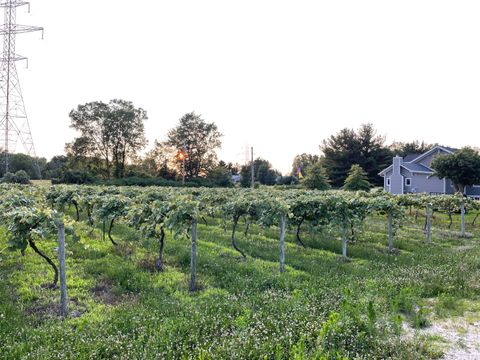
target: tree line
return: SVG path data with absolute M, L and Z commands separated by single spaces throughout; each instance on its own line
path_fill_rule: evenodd
M 306 154 L 297 155 L 294 159 L 292 166 L 292 173 L 297 179 L 301 178 L 306 187 L 325 190 L 331 187 L 349 190 L 368 190 L 371 186 L 383 186 L 383 178 L 377 174 L 392 164 L 392 158 L 397 155 L 403 157 L 413 154 L 419 155 L 428 151 L 438 144 L 429 144 L 422 141 L 402 142 L 397 142 L 387 145 L 384 136 L 378 135 L 372 124 L 364 124 L 357 130 L 346 128 L 322 141 L 320 148 L 322 155 Z M 469 147 L 464 147 L 453 154 L 440 156 L 434 159 L 431 165 L 437 177 L 451 179 L 456 191 L 463 193 L 466 185 L 480 184 L 480 155 L 478 151 Z
M 44 158 L 34 158 L 24 154 L 10 154 L 10 168 L 13 174 L 4 175 L 4 156 L 0 157 L 0 176 L 7 182 L 24 182 L 30 179 L 49 179 L 61 183 L 74 183 L 111 182 L 119 184 L 173 185 L 183 179 L 192 185 L 211 186 L 231 186 L 236 174 L 241 186 L 247 187 L 251 185 L 251 164 L 241 165 L 219 160 L 217 153 L 222 144 L 222 135 L 215 123 L 207 121 L 194 112 L 183 115 L 175 126 L 167 132 L 164 139 L 156 139 L 150 151 L 144 152 L 148 143 L 145 134 L 145 123 L 148 119 L 147 112 L 128 101 L 115 99 L 106 103 L 97 101 L 79 105 L 69 113 L 70 126 L 78 134 L 72 141 L 65 144 L 65 154 L 54 156 L 49 162 Z M 293 160 L 291 173 L 283 177 L 268 160 L 257 158 L 253 163 L 255 183 L 266 185 L 300 185 L 313 189 L 344 188 L 348 190 L 367 190 L 371 187 L 382 185 L 384 180 L 377 174 L 392 163 L 392 156 L 423 153 L 435 145 L 419 141 L 386 143 L 385 137 L 378 134 L 372 124 L 362 124 L 358 130 L 345 128 L 321 141 L 318 154 L 299 154 Z M 443 167 L 441 175 L 450 178 Z

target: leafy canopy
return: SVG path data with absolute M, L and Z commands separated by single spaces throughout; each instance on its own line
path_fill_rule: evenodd
M 182 151 L 186 154 L 185 161 L 185 173 L 187 178 L 197 177 L 205 174 L 213 167 L 216 162 L 217 158 L 216 150 L 221 147 L 221 140 L 222 135 L 219 131 L 215 123 L 208 123 L 193 112 L 184 115 L 179 121 L 178 125 L 174 128 L 169 130 L 165 144 L 173 149 L 174 152 L 178 151 Z M 182 172 L 183 160 L 177 157 L 175 160 L 179 174 Z
M 134 158 L 139 151 L 144 148 L 147 143 L 144 132 L 144 122 L 147 118 L 146 111 L 141 108 L 135 108 L 131 101 L 119 100 L 112 100 L 107 104 L 100 102 L 92 102 L 79 106 L 70 112 L 71 126 L 80 133 L 79 137 L 75 138 L 73 142 L 66 145 L 67 152 L 72 157 L 85 160 L 89 158 L 101 159 L 105 178 L 110 178 L 113 169 L 115 177 L 124 177 L 127 160 Z
M 472 148 L 465 147 L 460 150 L 452 154 L 445 155 L 441 155 L 435 158 L 430 166 L 435 170 L 435 175 L 442 179 L 446 178 L 452 181 L 456 191 L 463 193 L 466 185 L 480 184 L 480 154 Z

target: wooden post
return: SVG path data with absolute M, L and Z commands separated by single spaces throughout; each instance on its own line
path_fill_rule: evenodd
M 342 227 L 342 257 L 345 259 L 347 259 L 347 235 L 346 237 L 347 231 L 347 225 L 346 221 L 344 221 Z
M 393 216 L 392 211 L 389 211 L 388 216 L 388 247 L 389 251 L 392 251 L 393 249 Z
M 65 238 L 64 225 L 62 221 L 58 225 L 58 248 L 60 271 L 60 290 L 61 294 L 60 303 L 60 316 L 64 317 L 68 316 L 67 296 L 66 277 L 66 268 L 65 245 Z
M 196 220 L 193 220 L 192 225 L 192 230 L 191 251 L 191 275 L 190 279 L 189 290 L 192 292 L 196 290 L 196 252 L 197 243 L 196 245 L 197 237 L 197 224 Z
M 464 237 L 466 236 L 465 221 L 465 204 L 463 200 L 462 199 L 461 206 L 461 236 Z
M 103 219 L 102 228 L 102 241 L 105 241 L 106 229 L 106 218 Z
M 285 217 L 283 214 L 281 217 L 281 227 L 280 246 L 280 273 L 283 273 L 285 270 L 285 251 L 284 247 L 285 233 Z
M 431 244 L 431 218 L 430 207 L 428 204 L 426 207 L 426 225 L 427 239 L 427 243 Z

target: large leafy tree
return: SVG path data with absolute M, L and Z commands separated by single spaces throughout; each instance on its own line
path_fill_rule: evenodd
M 44 158 L 33 157 L 29 155 L 20 153 L 12 153 L 8 155 L 9 159 L 9 172 L 15 173 L 21 170 L 25 171 L 31 179 L 40 179 L 41 173 L 44 170 L 47 160 Z M 0 154 L 0 177 L 4 177 L 5 167 L 5 152 L 1 151 Z
M 176 170 L 175 153 L 174 149 L 164 143 L 155 140 L 153 149 L 148 152 L 142 162 L 142 168 L 150 175 L 155 177 L 159 177 L 171 180 L 175 179 L 178 175 Z
M 187 178 L 202 176 L 206 174 L 210 169 L 216 165 L 217 157 L 216 151 L 221 147 L 221 140 L 222 135 L 219 131 L 215 123 L 208 123 L 193 112 L 184 115 L 179 121 L 178 125 L 174 128 L 169 130 L 165 144 L 176 151 L 181 151 L 185 153 L 185 174 Z M 175 162 L 180 173 L 182 170 L 183 160 L 177 156 Z
M 301 174 L 304 176 L 306 176 L 308 170 L 307 169 L 311 166 L 319 161 L 320 161 L 320 157 L 318 155 L 303 153 L 299 155 L 296 155 L 293 161 L 291 175 L 294 176 L 298 176 L 298 170 L 300 170 Z
M 71 143 L 66 145 L 68 154 L 77 159 L 102 159 L 104 176 L 110 178 L 113 170 L 114 177 L 124 177 L 127 160 L 135 156 L 147 143 L 144 133 L 144 122 L 147 118 L 146 112 L 141 108 L 136 108 L 131 102 L 123 100 L 111 100 L 108 104 L 101 102 L 92 102 L 79 106 L 70 112 L 71 126 L 81 134 Z
M 382 179 L 377 175 L 380 171 L 391 163 L 391 152 L 385 145 L 385 138 L 377 134 L 372 124 L 363 124 L 357 131 L 345 128 L 341 130 L 335 135 L 331 135 L 328 139 L 324 140 L 320 148 L 324 155 L 322 162 L 333 186 L 338 187 L 342 186 L 352 165 L 357 164 L 361 166 L 367 173 L 369 181 L 373 184 L 378 185 L 382 183 Z
M 451 180 L 454 186 L 456 191 L 463 193 L 465 189 L 465 187 L 469 185 L 480 184 L 480 154 L 472 148 L 466 147 L 454 153 L 446 155 L 441 155 L 435 158 L 430 166 L 435 170 L 435 175 L 442 179 L 446 178 Z
M 278 176 L 280 176 L 279 172 L 273 168 L 269 161 L 259 158 L 254 161 L 254 181 L 259 183 L 263 185 L 274 185 Z M 251 164 L 242 166 L 240 171 L 241 179 L 241 185 L 244 187 L 249 187 L 251 184 Z
M 52 178 L 60 178 L 63 174 L 68 168 L 68 157 L 64 155 L 59 155 L 52 157 L 52 159 L 46 163 L 45 168 L 43 172 L 43 178 L 51 179 Z

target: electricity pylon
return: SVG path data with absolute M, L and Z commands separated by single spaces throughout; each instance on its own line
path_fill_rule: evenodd
M 0 26 L 0 34 L 3 35 L 3 53 L 1 58 L 0 77 L 0 146 L 3 150 L 5 158 L 5 173 L 9 171 L 9 154 L 17 151 L 17 143 L 20 142 L 23 147 L 23 152 L 28 155 L 36 157 L 35 149 L 26 112 L 16 66 L 16 62 L 26 60 L 28 65 L 28 59 L 16 53 L 16 35 L 19 34 L 37 31 L 42 31 L 42 39 L 43 37 L 43 27 L 20 25 L 16 23 L 17 8 L 21 6 L 28 6 L 28 11 L 30 10 L 30 6 L 29 2 L 14 0 L 0 0 L 0 8 L 4 8 L 4 24 Z

